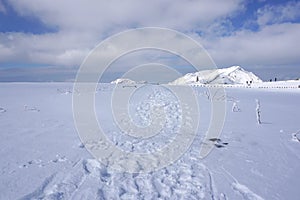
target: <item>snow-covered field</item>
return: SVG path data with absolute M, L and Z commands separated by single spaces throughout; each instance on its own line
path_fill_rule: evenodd
M 210 138 L 215 147 L 207 157 L 200 159 L 199 151 L 210 120 L 210 102 L 215 95 L 209 93 L 207 87 L 192 86 L 199 103 L 200 115 L 199 129 L 192 144 L 182 157 L 170 165 L 149 173 L 127 173 L 114 170 L 96 161 L 89 153 L 79 139 L 73 119 L 72 104 L 72 83 L 0 83 L 0 90 L 0 175 L 0 199 L 251 199 L 299 199 L 300 195 L 299 185 L 300 153 L 300 93 L 299 82 L 283 83 L 258 83 L 257 87 L 250 88 L 226 87 L 226 96 L 217 98 L 227 105 L 225 123 L 220 138 Z M 181 113 L 175 98 L 161 85 L 148 85 L 143 94 L 139 94 L 129 102 L 129 112 L 137 124 L 149 125 L 149 107 L 158 104 L 167 111 L 165 127 L 158 135 L 149 139 L 132 139 L 116 126 L 110 113 L 110 96 L 115 85 L 111 84 L 100 84 L 95 95 L 97 116 L 107 137 L 117 146 L 125 151 L 150 153 L 169 142 L 180 127 Z M 257 100 L 260 104 L 261 125 L 257 123 Z M 121 90 L 132 92 L 137 88 L 119 86 Z M 118 109 L 124 112 L 119 115 L 126 114 L 127 109 Z M 193 120 L 192 116 L 188 119 Z

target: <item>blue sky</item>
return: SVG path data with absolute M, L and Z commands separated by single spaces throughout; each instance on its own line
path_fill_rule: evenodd
M 0 15 L 0 30 L 2 33 L 17 32 L 27 33 L 38 34 L 44 34 L 57 31 L 54 27 L 50 27 L 40 21 L 37 17 L 33 16 L 23 16 L 19 15 L 9 3 L 8 1 L 2 1 L 2 3 Z
M 300 1 L 266 0 L 167 0 L 142 1 L 138 0 L 115 0 L 107 1 L 103 0 L 77 1 L 67 0 L 63 1 L 37 0 L 0 0 L 0 81 L 69 81 L 75 78 L 76 72 L 83 60 L 96 45 L 104 39 L 119 32 L 132 28 L 151 26 L 169 28 L 185 33 L 203 45 L 219 68 L 234 65 L 240 65 L 244 68 L 257 74 L 266 80 L 275 76 L 283 79 L 300 77 L 300 55 L 299 51 L 300 41 Z M 185 74 L 188 68 L 181 64 L 173 61 L 168 64 Z M 113 71 L 105 80 L 109 81 L 119 76 L 120 72 Z M 120 71 L 128 69 L 124 66 Z M 157 62 L 161 61 L 158 57 Z

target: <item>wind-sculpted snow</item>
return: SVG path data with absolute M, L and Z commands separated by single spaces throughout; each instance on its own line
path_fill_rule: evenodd
M 260 199 L 298 199 L 300 195 L 299 188 L 300 181 L 297 175 L 300 167 L 299 112 L 300 93 L 298 89 L 276 90 L 253 88 L 227 88 L 225 96 L 219 93 L 210 93 L 207 87 L 192 87 L 198 100 L 200 119 L 197 134 L 186 152 L 175 161 L 164 167 L 148 173 L 130 173 L 115 170 L 106 163 L 97 161 L 86 149 L 85 144 L 78 137 L 74 124 L 71 104 L 73 91 L 69 92 L 72 85 L 67 83 L 21 84 L 1 84 L 0 97 L 0 132 L 1 136 L 0 163 L 0 199 L 128 199 Z M 189 126 L 194 119 L 192 115 L 182 124 L 181 112 L 182 106 L 190 107 L 187 105 L 180 105 L 177 98 L 164 88 L 156 86 L 145 86 L 145 90 L 138 90 L 129 101 L 128 109 L 118 109 L 120 115 L 129 114 L 134 122 L 142 128 L 152 122 L 148 112 L 158 106 L 165 111 L 166 118 L 161 129 L 154 135 L 148 138 L 135 138 L 125 133 L 115 124 L 110 105 L 105 100 L 110 98 L 115 85 L 101 83 L 95 90 L 95 107 L 98 119 L 102 121 L 103 130 L 112 144 L 125 151 L 151 153 L 156 151 L 173 140 L 180 126 Z M 212 137 L 204 140 L 211 115 L 211 101 L 225 101 L 227 106 L 225 123 L 220 137 Z M 200 147 L 211 143 L 215 148 L 206 158 L 200 159 Z M 256 98 L 260 103 L 260 124 L 257 123 Z M 120 91 L 135 89 L 119 87 Z M 130 121 L 124 121 L 125 126 Z

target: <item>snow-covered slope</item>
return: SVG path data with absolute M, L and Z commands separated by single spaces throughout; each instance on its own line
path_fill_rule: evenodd
M 176 85 L 189 84 L 242 84 L 247 84 L 247 82 L 258 83 L 262 82 L 262 80 L 251 72 L 249 72 L 245 70 L 239 66 L 232 66 L 232 67 L 220 69 L 210 70 L 205 70 L 194 73 L 189 73 L 182 77 L 177 79 L 169 84 L 173 84 Z
M 134 81 L 130 79 L 126 78 L 119 78 L 111 82 L 111 84 L 144 84 L 148 82 L 144 81 Z
M 124 78 L 121 78 L 117 79 L 111 82 L 111 84 L 136 84 L 136 82 L 132 80 Z

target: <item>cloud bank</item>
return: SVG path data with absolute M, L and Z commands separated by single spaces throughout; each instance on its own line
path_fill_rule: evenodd
M 113 34 L 132 28 L 152 26 L 170 28 L 184 33 L 196 40 L 206 48 L 218 66 L 225 67 L 230 65 L 239 64 L 249 69 L 259 66 L 268 67 L 300 66 L 300 56 L 298 51 L 300 30 L 299 15 L 300 2 L 292 1 L 282 4 L 269 4 L 267 0 L 264 4 L 252 0 L 252 5 L 261 5 L 251 10 L 252 15 L 248 15 L 250 7 L 249 1 L 239 0 L 164 0 L 143 1 L 137 0 L 113 0 L 109 1 L 101 0 L 82 1 L 34 0 L 8 0 L 4 2 L 0 1 L 0 14 L 5 15 L 11 10 L 23 19 L 33 19 L 56 31 L 37 34 L 21 31 L 0 33 L 0 63 L 4 66 L 12 66 L 16 62 L 19 67 L 23 64 L 30 65 L 53 66 L 65 69 L 77 69 L 89 52 L 100 42 Z

